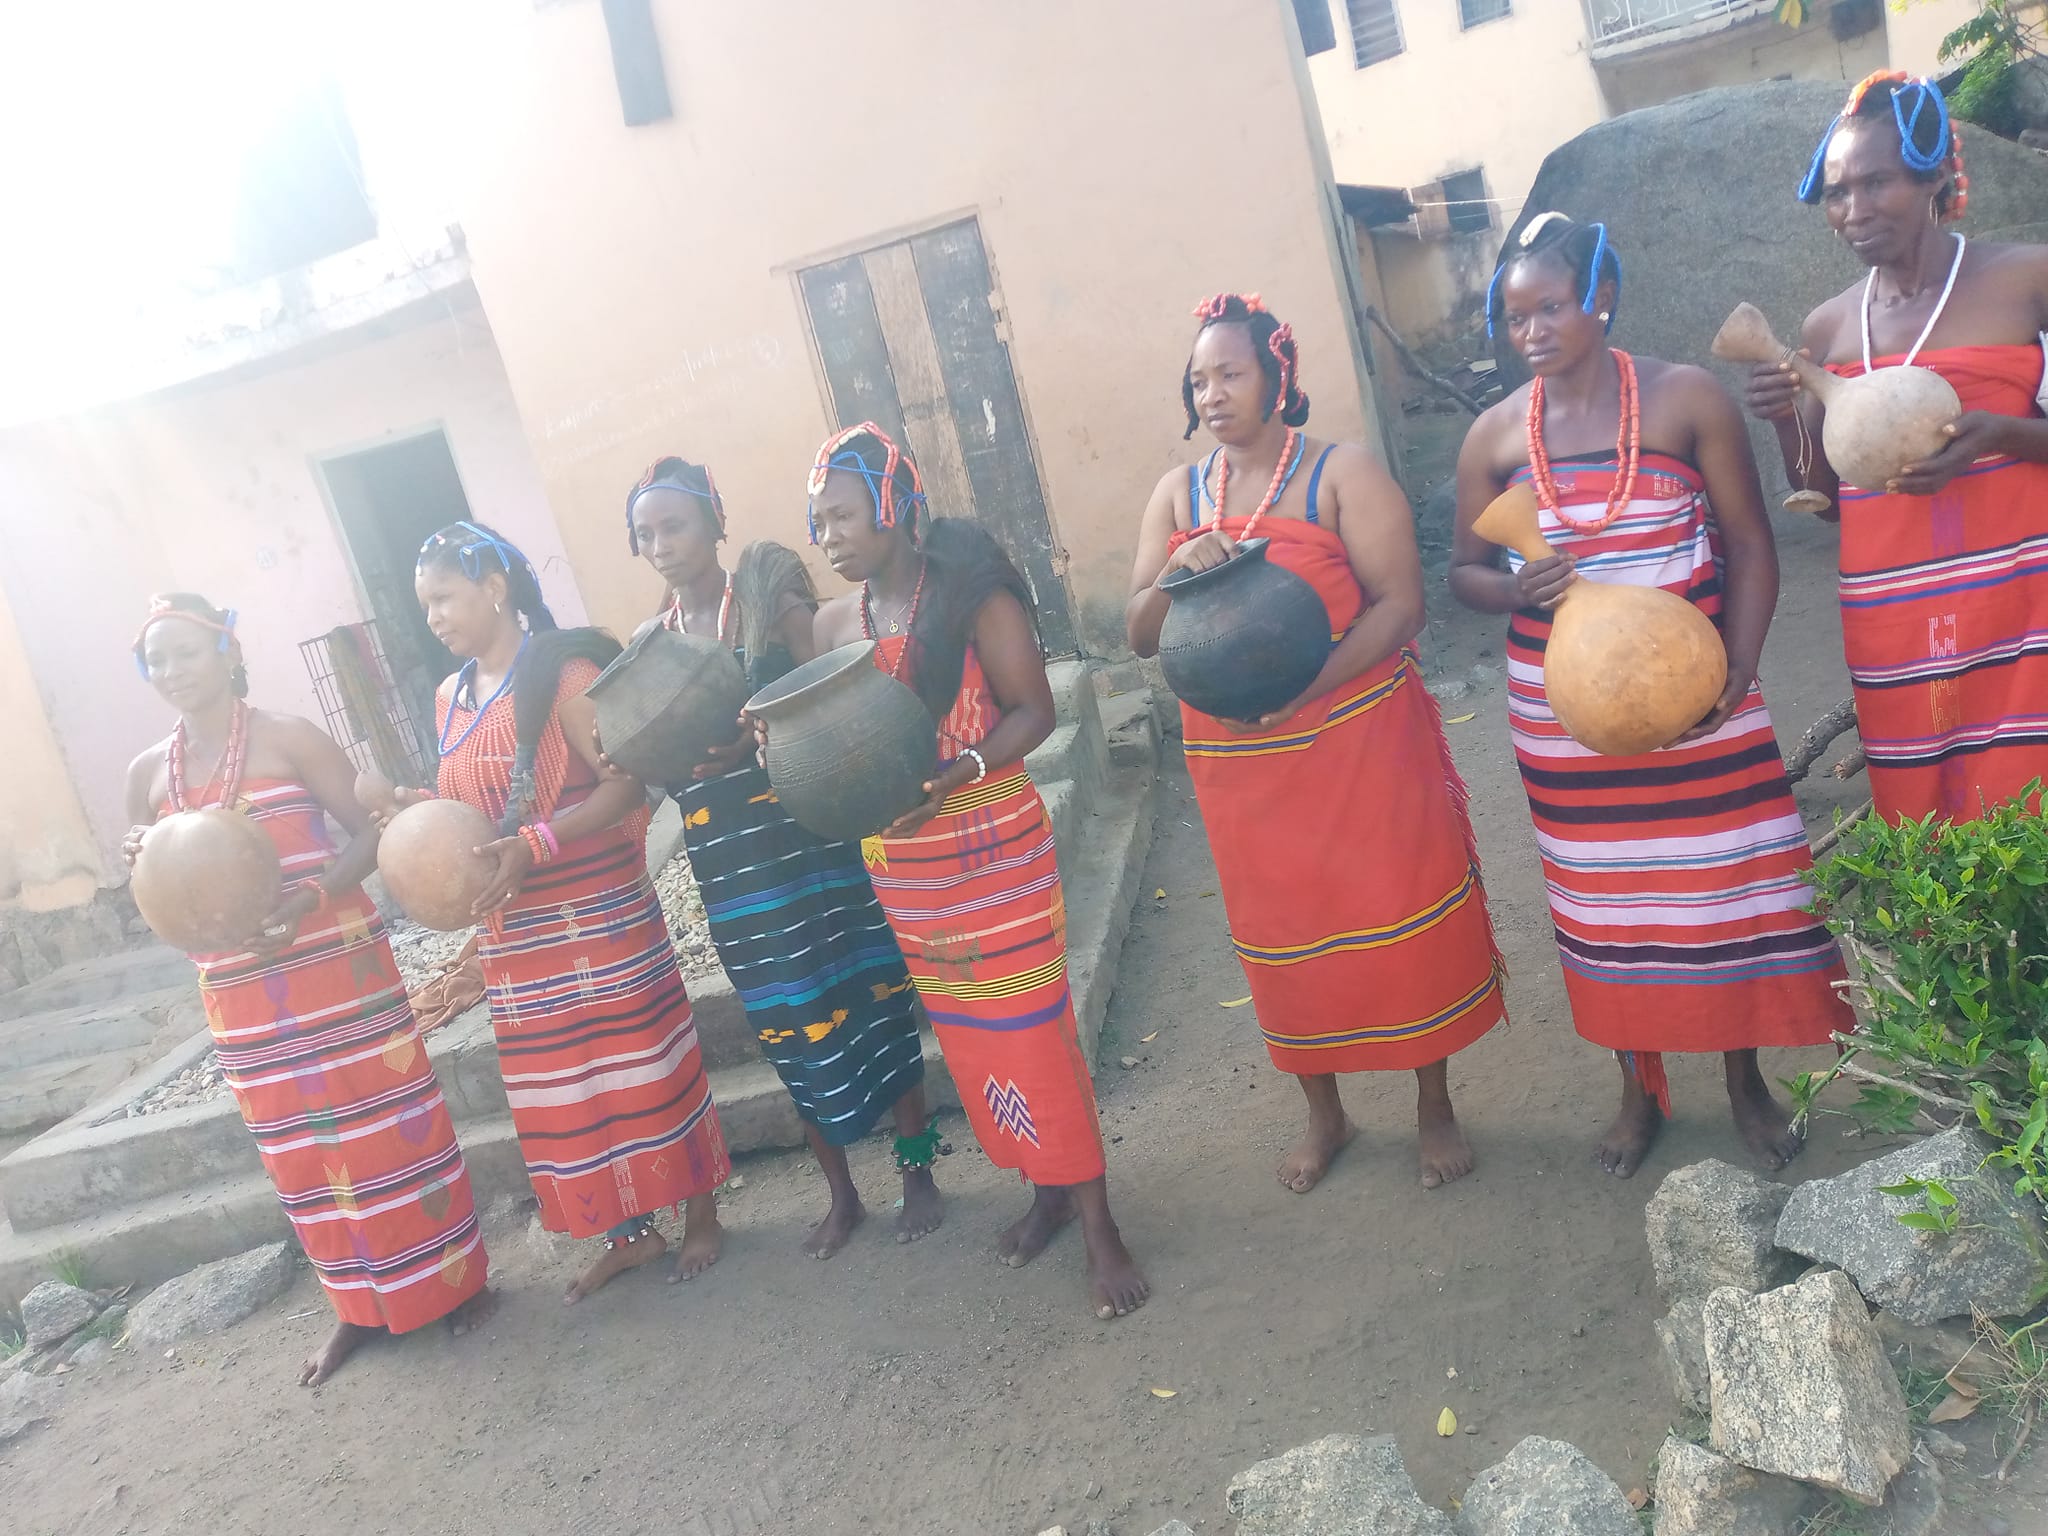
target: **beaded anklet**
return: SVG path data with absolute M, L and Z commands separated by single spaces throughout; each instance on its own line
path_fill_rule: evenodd
M 604 1250 L 608 1253 L 615 1252 L 621 1243 L 628 1245 L 635 1243 L 651 1235 L 654 1230 L 654 1221 L 652 1217 L 643 1217 L 636 1222 L 631 1230 L 622 1237 L 618 1237 L 608 1234 L 603 1239 Z
M 941 1138 L 935 1114 L 924 1131 L 913 1135 L 896 1137 L 894 1147 L 896 1164 L 899 1170 L 906 1171 L 931 1167 L 939 1153 Z

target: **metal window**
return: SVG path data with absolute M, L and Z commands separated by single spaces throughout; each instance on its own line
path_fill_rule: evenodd
M 1357 67 L 1362 68 L 1398 56 L 1405 49 L 1395 0 L 1346 0 Z
M 1292 0 L 1305 55 L 1312 56 L 1334 49 L 1336 42 L 1334 20 L 1330 7 L 1330 0 Z
M 1475 233 L 1490 229 L 1494 222 L 1483 170 L 1475 169 L 1446 176 L 1441 182 L 1448 230 L 1451 234 Z
M 1512 13 L 1512 0 L 1459 0 L 1460 28 L 1467 29 L 1489 22 L 1505 18 Z

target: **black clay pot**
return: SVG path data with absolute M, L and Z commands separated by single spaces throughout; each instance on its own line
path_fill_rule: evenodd
M 805 828 L 830 841 L 852 842 L 880 831 L 924 799 L 923 786 L 938 765 L 936 724 L 914 691 L 874 665 L 875 643 L 863 641 L 832 650 L 794 669 L 746 701 L 745 709 L 768 724 L 766 771 L 784 810 Z
M 656 627 L 641 635 L 616 658 L 585 691 L 595 706 L 600 741 L 612 763 L 650 785 L 667 788 L 684 785 L 712 748 L 730 744 L 739 734 L 739 717 L 748 689 L 738 660 L 727 647 L 711 639 Z
M 1173 598 L 1160 632 L 1159 659 L 1168 686 L 1189 706 L 1213 717 L 1236 721 L 1254 720 L 1300 696 L 1314 680 L 1330 652 L 1329 615 L 1320 597 L 1306 581 L 1266 560 L 1267 539 L 1255 538 L 1241 542 L 1234 557 L 1205 571 L 1177 570 L 1158 584 Z

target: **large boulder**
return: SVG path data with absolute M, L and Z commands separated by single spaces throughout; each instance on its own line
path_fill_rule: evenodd
M 1226 1490 L 1226 1508 L 1236 1520 L 1238 1536 L 1454 1536 L 1450 1516 L 1422 1502 L 1390 1436 L 1364 1439 L 1334 1434 L 1252 1466 L 1232 1480 Z
M 219 1333 L 250 1316 L 260 1307 L 282 1294 L 291 1284 L 296 1266 L 296 1251 L 283 1241 L 187 1272 L 157 1288 L 133 1307 L 129 1317 L 128 1336 L 137 1346 L 162 1347 L 189 1337 Z
M 1891 1479 L 1906 1466 L 1911 1447 L 1905 1400 L 1863 1299 L 1840 1271 L 1822 1271 L 1784 1288 L 1754 1296 L 1729 1287 L 1712 1293 L 1705 1306 L 1706 1349 L 1711 1379 L 1711 1448 L 1751 1468 L 1813 1483 L 1873 1506 L 1880 1502 Z
M 1773 81 L 1703 91 L 1597 123 L 1547 156 L 1508 240 L 1511 244 L 1526 221 L 1553 208 L 1581 221 L 1604 220 L 1624 266 L 1625 284 L 1613 334 L 1616 346 L 1673 361 L 1708 364 L 1711 338 L 1737 302 L 1747 300 L 1762 309 L 1781 338 L 1792 341 L 1812 308 L 1864 279 L 1867 269 L 1830 233 L 1820 209 L 1800 205 L 1795 196 L 1817 141 L 1847 96 L 1841 82 Z M 1970 185 L 1969 212 L 1961 227 L 1973 239 L 2048 242 L 2048 158 L 1966 124 L 1961 126 Z M 1753 424 L 1753 436 L 1767 484 L 1784 489 L 1774 434 Z M 1496 350 L 1511 385 L 1527 377 L 1503 336 Z M 1739 375 L 1729 364 L 1712 364 L 1732 386 Z
M 1791 1188 L 1711 1158 L 1673 1171 L 1664 1178 L 1646 1208 L 1645 1223 L 1657 1286 L 1667 1299 L 1705 1295 L 1725 1285 L 1757 1293 L 1794 1279 L 1804 1265 L 1777 1246 L 1776 1229 Z
M 1704 1296 L 1681 1296 L 1654 1326 L 1663 1350 L 1674 1396 L 1683 1411 L 1705 1417 L 1710 1411 L 1710 1374 L 1705 1351 Z
M 2038 1201 L 2014 1193 L 2012 1175 L 1983 1165 L 1992 1145 L 1975 1131 L 1957 1128 L 1932 1136 L 1828 1179 L 1809 1182 L 1796 1190 L 1779 1223 L 1776 1241 L 1785 1248 L 1847 1271 L 1866 1298 L 1910 1323 L 1929 1324 L 1977 1310 L 1996 1316 L 2018 1313 L 2032 1306 L 2045 1279 L 2043 1226 Z M 1920 1195 L 1885 1195 L 1881 1190 L 1917 1180 L 1938 1182 L 1957 1198 L 1955 1228 L 1945 1234 L 1901 1226 L 1898 1215 L 1927 1208 Z
M 1456 1526 L 1466 1536 L 1642 1536 L 1637 1514 L 1617 1485 L 1574 1446 L 1532 1435 L 1520 1442 L 1504 1461 L 1480 1473 L 1466 1491 Z
M 1819 1497 L 1798 1482 L 1750 1469 L 1674 1435 L 1668 1438 L 1658 1457 L 1655 1490 L 1655 1536 L 1792 1536 Z
M 60 1281 L 50 1280 L 38 1284 L 21 1302 L 20 1311 L 25 1334 L 25 1348 L 32 1351 L 50 1348 L 92 1323 L 98 1312 L 98 1304 L 88 1292 Z

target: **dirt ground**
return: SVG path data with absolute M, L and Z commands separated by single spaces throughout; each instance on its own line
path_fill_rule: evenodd
M 1481 1164 L 1463 1183 L 1425 1193 L 1415 1174 L 1409 1080 L 1348 1079 L 1347 1100 L 1363 1132 L 1320 1189 L 1303 1198 L 1279 1189 L 1272 1170 L 1299 1126 L 1300 1092 L 1267 1063 L 1249 1009 L 1218 1006 L 1248 992 L 1231 954 L 1199 815 L 1177 760 L 1158 789 L 1158 837 L 1110 1013 L 1099 1078 L 1117 1212 L 1156 1289 L 1142 1313 L 1106 1326 L 1085 1311 L 1077 1237 L 1022 1272 L 1000 1267 L 990 1244 L 1024 1197 L 953 1122 L 958 1150 L 939 1165 L 950 1208 L 944 1230 L 912 1248 L 889 1241 L 887 1144 L 858 1148 L 855 1164 L 878 1218 L 829 1264 L 800 1258 L 797 1244 L 821 1208 L 822 1181 L 799 1155 L 752 1159 L 726 1203 L 727 1254 L 710 1275 L 678 1288 L 643 1269 L 571 1312 L 557 1302 L 570 1262 L 537 1251 L 518 1227 L 492 1234 L 498 1309 L 482 1333 L 456 1342 L 438 1331 L 372 1348 L 322 1390 L 294 1387 L 297 1363 L 328 1325 L 313 1282 L 225 1337 L 71 1376 L 53 1421 L 0 1454 L 0 1520 L 10 1532 L 402 1532 L 969 1533 L 1016 1536 L 1101 1519 L 1116 1536 L 1141 1536 L 1175 1515 L 1206 1532 L 1224 1531 L 1223 1485 L 1251 1461 L 1334 1431 L 1394 1434 L 1425 1496 L 1442 1504 L 1530 1432 L 1576 1441 L 1625 1487 L 1641 1484 L 1673 1413 L 1651 1324 L 1658 1314 L 1640 1214 L 1664 1171 L 1708 1155 L 1740 1160 L 1714 1061 L 1674 1062 L 1678 1118 L 1641 1176 L 1617 1183 L 1588 1161 L 1617 1087 L 1612 1063 L 1572 1035 L 1504 719 L 1498 622 L 1445 614 L 1430 635 L 1432 671 L 1447 680 L 1449 730 L 1471 788 L 1494 910 L 1512 969 L 1511 1022 L 1456 1060 L 1451 1080 Z M 1812 524 L 1785 530 L 1786 581 L 1764 681 L 1788 739 L 1845 692 L 1825 533 Z M 1952 1482 L 1955 1533 L 1978 1533 L 1994 1507 L 2021 1533 L 2048 1528 L 2012 1487 L 1987 1495 L 1982 1455 Z M 1825 1121 L 1796 1175 L 1832 1174 L 1870 1152 Z M 1816 830 L 1864 790 L 1822 776 L 1801 797 Z M 1766 1062 L 1775 1079 L 1809 1064 L 1788 1053 Z M 1435 1435 L 1442 1407 L 1455 1408 L 1464 1432 Z

